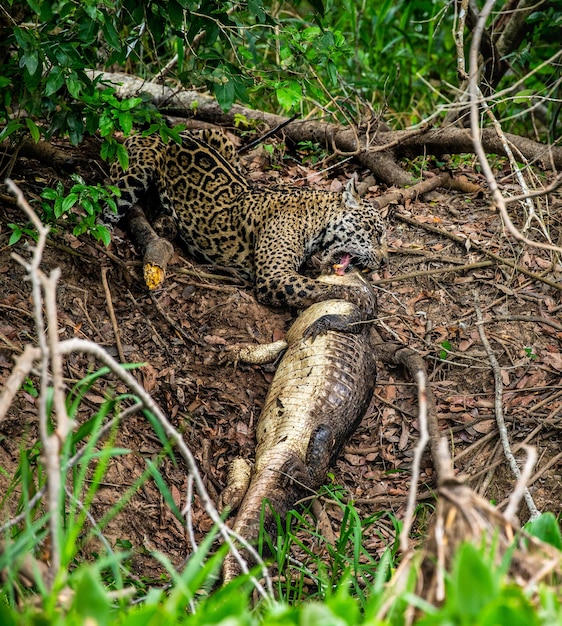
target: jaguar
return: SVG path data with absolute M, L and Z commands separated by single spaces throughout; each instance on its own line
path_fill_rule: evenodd
M 314 254 L 319 253 L 321 266 L 343 263 L 374 270 L 386 259 L 386 230 L 380 215 L 373 206 L 359 197 L 352 178 L 342 193 L 294 186 L 270 187 L 253 182 L 244 175 L 233 144 L 221 130 L 212 130 L 181 133 L 181 143 L 166 143 L 158 136 L 133 135 L 124 142 L 130 159 L 126 173 L 117 165 L 112 166 L 111 180 L 120 190 L 116 220 L 121 219 L 135 204 L 144 202 L 148 190 L 154 190 L 162 210 L 174 217 L 181 239 L 190 255 L 203 262 L 234 268 L 255 284 L 257 299 L 266 305 L 307 307 L 316 302 L 334 298 L 360 301 L 357 290 L 343 285 L 328 285 L 300 272 Z

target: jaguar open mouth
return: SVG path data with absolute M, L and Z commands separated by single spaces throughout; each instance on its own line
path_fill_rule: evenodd
M 338 252 L 332 256 L 330 266 L 336 274 L 341 276 L 352 269 L 358 269 L 361 271 L 366 271 L 369 269 L 361 259 L 361 258 L 348 252 Z
M 339 263 L 334 263 L 333 268 L 336 274 L 342 276 L 344 275 L 347 268 L 349 267 L 353 257 L 348 253 L 344 253 L 341 257 Z

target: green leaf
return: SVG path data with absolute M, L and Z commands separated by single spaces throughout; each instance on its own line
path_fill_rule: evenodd
M 116 144 L 116 152 L 118 161 L 123 171 L 127 171 L 129 164 L 129 156 L 127 151 L 125 147 L 121 144 Z
M 91 233 L 95 238 L 95 239 L 100 241 L 107 247 L 111 244 L 111 234 L 107 227 L 97 224 L 95 228 L 91 229 Z
M 530 103 L 531 98 L 536 92 L 532 89 L 526 89 L 516 93 L 514 97 L 514 102 L 519 104 L 524 103 Z
M 123 101 L 119 103 L 119 107 L 121 111 L 129 111 L 137 106 L 142 103 L 142 98 L 138 97 L 133 97 L 135 98 L 130 98 Z
M 81 618 L 83 624 L 90 623 L 99 626 L 108 626 L 110 622 L 110 602 L 108 598 L 106 590 L 91 567 L 84 567 L 81 571 L 77 572 L 78 583 L 75 587 L 75 593 L 73 602 L 70 611 L 70 615 Z
M 58 195 L 55 201 L 53 211 L 54 211 L 54 215 L 56 219 L 60 218 L 63 213 L 62 207 L 62 203 L 63 199 L 59 196 Z
M 62 204 L 62 212 L 63 214 L 68 212 L 76 203 L 78 199 L 78 195 L 74 193 L 71 193 L 63 199 Z
M 114 123 L 112 118 L 109 115 L 105 114 L 100 117 L 99 122 L 99 128 L 101 136 L 105 137 L 112 134 L 114 129 Z
M 338 73 L 336 65 L 333 61 L 329 59 L 326 67 L 331 82 L 334 87 L 337 85 L 337 81 Z
M 21 120 L 10 120 L 6 126 L 0 131 L 0 141 L 2 141 L 11 135 L 20 131 L 23 127 Z
M 38 56 L 36 52 L 31 52 L 33 53 L 24 54 L 20 61 L 20 67 L 25 67 L 30 75 L 33 76 L 39 68 L 39 60 Z
M 556 519 L 553 513 L 549 512 L 540 515 L 537 519 L 527 522 L 524 527 L 525 531 L 544 542 L 549 544 L 562 551 L 562 540 L 560 528 Z
M 40 15 L 41 11 L 41 3 L 36 1 L 37 0 L 27 0 L 27 3 L 32 10 L 38 15 Z
M 234 101 L 235 90 L 233 82 L 229 79 L 227 82 L 221 83 L 215 83 L 213 84 L 215 96 L 219 105 L 224 112 L 229 111 Z
M 179 4 L 173 0 L 168 0 L 166 7 L 169 16 L 172 23 L 177 24 L 181 24 L 183 19 L 183 10 L 180 4 Z
M 118 117 L 120 126 L 123 133 L 126 136 L 130 135 L 133 125 L 133 118 L 130 112 L 120 112 Z
M 94 204 L 89 199 L 83 198 L 80 204 L 87 214 L 92 215 L 94 214 Z
M 67 118 L 67 124 L 69 133 L 69 137 L 72 143 L 75 145 L 79 144 L 81 142 L 84 132 L 84 123 L 80 115 L 69 115 Z
M 54 200 L 56 199 L 58 195 L 56 191 L 51 188 L 47 188 L 41 193 L 41 197 L 48 200 Z
M 248 11 L 255 17 L 258 22 L 263 23 L 266 21 L 267 16 L 265 11 L 261 0 L 248 0 Z
M 102 27 L 102 31 L 104 35 L 107 42 L 113 49 L 118 50 L 121 46 L 121 42 L 118 34 L 113 23 L 109 20 L 104 23 Z
M 66 78 L 66 85 L 68 90 L 72 97 L 79 98 L 81 92 L 82 84 L 74 74 L 72 74 Z
M 489 563 L 485 562 L 481 551 L 470 543 L 463 543 L 457 553 L 454 574 L 451 586 L 451 594 L 456 600 L 455 610 L 463 616 L 476 618 L 482 609 L 497 596 L 499 583 Z
M 289 81 L 284 83 L 276 89 L 276 95 L 279 103 L 285 110 L 289 110 L 299 104 L 303 100 L 302 87 L 297 81 Z
M 14 224 L 9 224 L 7 225 L 13 228 L 15 228 L 14 229 L 9 239 L 8 244 L 10 246 L 12 246 L 16 244 L 21 238 L 23 234 L 23 231 L 18 227 Z
M 26 118 L 26 124 L 29 130 L 33 140 L 36 144 L 40 141 L 41 132 L 39 128 L 32 119 L 28 118 Z
M 60 66 L 56 66 L 52 68 L 49 74 L 45 88 L 45 95 L 49 96 L 55 93 L 64 85 L 65 81 L 63 70 Z

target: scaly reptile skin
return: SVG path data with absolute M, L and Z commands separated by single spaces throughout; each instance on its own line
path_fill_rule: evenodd
M 262 505 L 266 498 L 279 516 L 284 517 L 300 498 L 309 495 L 321 486 L 328 470 L 369 406 L 376 380 L 375 362 L 369 343 L 369 325 L 356 323 L 373 318 L 376 299 L 371 286 L 359 274 L 352 273 L 342 276 L 332 275 L 319 278 L 325 282 L 357 286 L 365 292 L 365 300 L 373 305 L 362 310 L 353 303 L 343 300 L 329 300 L 312 305 L 297 318 L 286 336 L 286 350 L 272 382 L 257 424 L 257 444 L 255 464 L 246 493 L 239 484 L 230 484 L 221 495 L 222 505 L 234 508 L 242 501 L 232 529 L 252 544 L 258 537 Z M 227 582 L 241 573 L 238 562 L 230 553 L 223 564 L 223 581 Z M 272 531 L 272 516 L 267 506 L 264 519 L 267 530 Z M 247 350 L 237 353 L 242 360 L 249 360 Z M 277 351 L 284 346 L 276 341 Z M 309 335 L 321 331 L 314 339 Z M 263 346 L 257 348 L 263 353 Z

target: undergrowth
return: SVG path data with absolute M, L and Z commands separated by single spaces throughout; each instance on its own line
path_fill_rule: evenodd
M 153 553 L 167 574 L 161 581 L 145 581 L 130 575 L 128 562 L 135 547 L 122 541 L 112 546 L 103 533 L 109 521 L 120 514 L 131 497 L 149 480 L 155 480 L 168 507 L 184 522 L 159 469 L 160 461 L 175 454 L 158 422 L 147 412 L 147 422 L 159 438 L 162 451 L 157 459 L 147 460 L 145 472 L 124 491 L 120 499 L 98 520 L 90 513 L 110 464 L 132 451 L 116 446 L 116 437 L 125 410 L 136 399 L 128 394 L 109 396 L 94 414 L 84 419 L 62 447 L 61 469 L 66 492 L 57 511 L 64 523 L 60 524 L 61 566 L 53 578 L 47 567 L 49 557 L 45 459 L 40 441 L 21 447 L 18 466 L 0 503 L 2 540 L 0 559 L 0 623 L 4 626 L 49 624 L 55 626 L 210 624 L 281 626 L 287 624 L 404 625 L 414 609 L 420 625 L 550 625 L 562 622 L 562 607 L 554 589 L 541 584 L 528 593 L 506 579 L 509 555 L 497 566 L 493 548 L 463 543 L 446 578 L 446 602 L 440 607 L 429 604 L 413 593 L 418 567 L 412 567 L 406 586 L 394 587 L 392 574 L 400 564 L 396 539 L 379 558 L 365 549 L 365 539 L 386 516 L 399 534 L 400 522 L 385 510 L 362 519 L 341 488 L 331 485 L 321 493 L 339 508 L 341 521 L 333 546 L 318 532 L 306 511 L 292 511 L 285 522 L 277 518 L 277 539 L 263 532 L 260 539 L 261 548 L 276 566 L 275 596 L 252 602 L 253 584 L 248 576 L 241 576 L 222 589 L 217 584 L 218 571 L 226 549 L 217 542 L 217 527 L 213 528 L 179 572 L 164 553 Z M 82 379 L 67 394 L 66 405 L 71 419 L 83 414 L 84 398 L 107 369 L 103 368 Z M 527 527 L 530 532 L 559 549 L 562 545 L 557 519 L 547 513 Z

